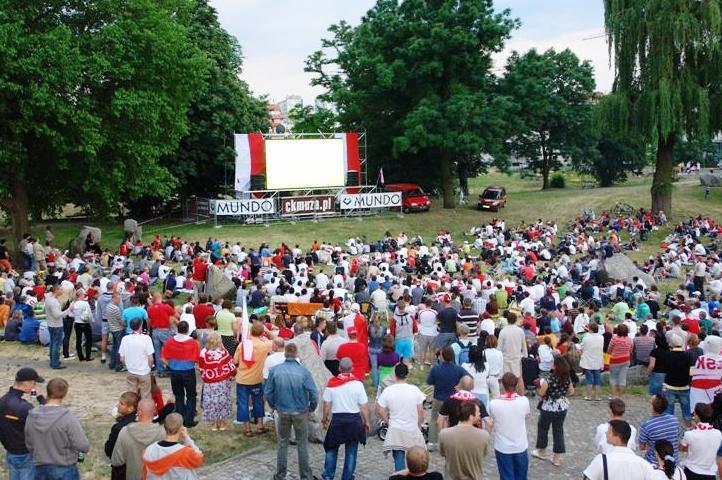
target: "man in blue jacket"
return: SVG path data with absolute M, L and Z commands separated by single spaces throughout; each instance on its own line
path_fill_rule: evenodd
M 288 445 L 292 426 L 297 440 L 299 471 L 300 480 L 310 480 L 314 478 L 309 462 L 308 443 L 309 415 L 313 415 L 318 403 L 318 392 L 310 372 L 298 362 L 298 348 L 295 344 L 289 343 L 285 346 L 285 362 L 270 369 L 268 380 L 264 387 L 265 398 L 271 408 L 277 411 L 279 424 L 278 429 L 277 470 L 273 480 L 285 480 L 287 472 L 287 465 Z

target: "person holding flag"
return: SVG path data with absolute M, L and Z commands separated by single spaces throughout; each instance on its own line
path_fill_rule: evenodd
M 250 423 L 249 396 L 252 400 L 253 414 L 257 423 L 257 434 L 267 433 L 263 423 L 264 418 L 263 377 L 263 366 L 268 355 L 272 348 L 272 342 L 263 336 L 265 329 L 261 322 L 255 322 L 251 325 L 249 321 L 247 304 L 244 298 L 240 332 L 242 337 L 234 356 L 234 361 L 237 366 L 236 379 L 237 408 L 236 417 L 236 423 L 240 423 L 246 437 L 254 436 Z

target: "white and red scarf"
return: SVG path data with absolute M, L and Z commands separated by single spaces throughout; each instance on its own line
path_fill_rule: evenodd
M 349 382 L 359 380 L 351 373 L 341 373 L 334 377 L 330 378 L 327 384 L 327 388 L 332 388 L 341 386 Z

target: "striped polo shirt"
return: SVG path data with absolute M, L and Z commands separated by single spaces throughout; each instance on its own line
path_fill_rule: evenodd
M 663 414 L 658 416 L 653 416 L 641 424 L 639 435 L 639 445 L 646 444 L 647 448 L 644 458 L 652 464 L 657 464 L 654 445 L 656 441 L 664 439 L 669 441 L 673 446 L 675 458 L 678 458 L 678 446 L 679 422 L 675 416 L 667 414 Z

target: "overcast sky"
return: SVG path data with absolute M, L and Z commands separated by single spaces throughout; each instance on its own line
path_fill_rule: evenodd
M 271 100 L 278 101 L 290 94 L 298 94 L 311 103 L 320 90 L 309 85 L 311 76 L 303 71 L 305 58 L 320 47 L 320 39 L 329 36 L 325 29 L 343 19 L 353 25 L 359 24 L 361 17 L 374 5 L 374 0 L 211 0 L 211 4 L 217 9 L 222 26 L 239 40 L 244 56 L 243 77 L 256 95 L 268 95 Z M 494 58 L 500 68 L 511 50 L 525 51 L 534 47 L 542 51 L 552 47 L 558 50 L 570 47 L 580 58 L 590 60 L 594 65 L 598 91 L 610 91 L 612 80 L 605 38 L 600 36 L 603 32 L 603 6 L 601 0 L 497 0 L 494 7 L 498 10 L 509 8 L 514 16 L 522 20 L 521 28 L 513 32 L 503 54 Z

